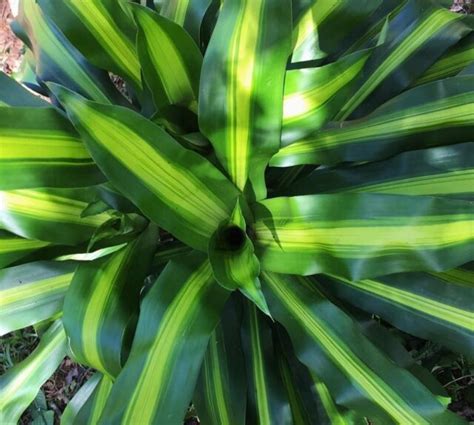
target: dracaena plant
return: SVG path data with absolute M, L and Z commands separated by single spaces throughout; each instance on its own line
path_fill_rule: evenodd
M 454 424 L 464 422 L 447 408 L 450 399 L 431 374 L 414 361 L 398 337 L 406 333 L 436 342 L 469 357 L 473 352 L 473 261 L 474 83 L 472 21 L 428 0 L 224 0 L 169 0 L 144 6 L 123 0 L 23 0 L 13 28 L 28 47 L 18 80 L 44 97 L 34 95 L 8 76 L 0 75 L 0 264 L 0 326 L 3 333 L 34 325 L 42 340 L 29 358 L 9 369 L 1 379 L 3 423 L 15 423 L 66 354 L 96 371 L 63 412 L 62 424 L 180 424 L 191 401 L 204 425 L 347 424 Z

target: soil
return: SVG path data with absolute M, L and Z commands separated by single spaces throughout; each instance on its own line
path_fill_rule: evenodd
M 23 43 L 11 32 L 10 24 L 13 18 L 8 0 L 0 0 L 0 70 L 10 75 L 18 70 L 24 53 L 24 48 Z

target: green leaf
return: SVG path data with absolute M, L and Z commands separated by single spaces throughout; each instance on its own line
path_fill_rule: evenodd
M 30 92 L 20 84 L 3 72 L 0 72 L 0 86 L 2 89 L 0 93 L 0 106 L 28 107 L 45 108 L 50 107 L 49 103 L 43 100 L 38 96 L 36 96 Z M 2 112 L 6 109 L 2 108 Z
M 32 50 L 35 56 L 37 77 L 42 82 L 52 81 L 63 85 L 91 99 L 106 103 L 126 103 L 125 99 L 117 91 L 108 77 L 107 73 L 92 66 L 84 58 L 71 44 L 52 21 L 44 13 L 35 0 L 25 0 L 20 3 L 20 13 L 13 27 L 15 31 Z
M 345 100 L 351 85 L 359 75 L 370 54 L 370 51 L 360 51 L 344 57 L 335 62 L 319 67 L 288 70 L 286 73 L 283 109 L 282 140 L 285 145 L 299 139 L 320 128 L 334 117 Z
M 5 190 L 39 187 L 82 187 L 96 184 L 105 181 L 105 177 L 97 168 L 72 125 L 55 110 L 51 108 L 15 107 L 0 107 L 0 173 L 2 177 L 0 183 L 0 189 Z
M 254 247 L 251 240 L 246 233 L 246 222 L 238 201 L 236 206 L 229 220 L 220 226 L 210 240 L 209 247 L 209 258 L 216 280 L 225 288 L 229 290 L 239 289 L 243 294 L 257 305 L 265 314 L 269 314 L 268 307 L 262 292 L 259 279 L 260 269 L 260 265 L 258 259 L 254 253 Z
M 366 424 L 364 418 L 354 412 L 337 405 L 330 393 L 327 387 L 321 380 L 296 358 L 289 336 L 279 327 L 274 337 L 275 343 L 275 353 L 277 360 L 278 366 L 288 397 L 291 408 L 294 425 L 305 425 L 309 424 L 328 425 L 333 425 Z
M 115 382 L 100 421 L 104 424 L 131 423 L 143 424 L 150 423 L 158 423 L 165 418 L 168 425 L 181 424 L 190 401 L 210 336 L 218 322 L 224 304 L 230 294 L 214 281 L 210 264 L 201 254 L 194 254 L 177 261 L 172 261 L 165 269 L 143 300 L 137 329 L 129 358 Z
M 90 379 L 94 379 L 97 375 L 98 382 L 94 382 L 94 387 L 92 391 L 85 400 L 81 400 L 81 405 L 77 407 L 77 412 L 75 412 L 73 418 L 71 414 L 67 415 L 65 419 L 67 408 L 61 418 L 61 425 L 94 425 L 98 424 L 99 419 L 102 413 L 110 393 L 114 382 L 106 376 L 105 376 L 98 373 Z M 88 388 L 87 393 L 91 391 Z
M 272 335 L 271 322 L 269 318 L 261 313 L 253 304 L 247 302 L 244 311 L 242 329 L 242 338 L 247 372 L 248 392 L 247 423 L 266 425 L 281 425 L 291 423 L 291 413 L 289 403 L 277 365 Z
M 341 108 L 335 120 L 344 120 L 350 117 L 361 117 L 372 111 L 381 104 L 404 90 L 444 53 L 448 49 L 472 30 L 463 21 L 463 16 L 438 7 L 434 7 L 425 1 L 411 0 L 389 23 L 389 28 L 384 43 L 378 47 L 364 67 L 364 79 L 360 80 L 359 86 Z
M 136 88 L 140 89 L 142 85 L 141 78 L 141 67 L 135 47 L 136 29 L 133 20 L 117 4 L 117 0 L 92 0 L 88 1 L 76 0 L 67 0 L 59 2 L 51 0 L 39 0 L 39 5 L 46 15 L 50 17 L 74 46 L 92 63 L 100 68 L 110 70 L 117 74 L 122 76 L 132 83 Z
M 125 247 L 109 256 L 90 262 L 84 262 L 78 266 L 65 299 L 63 321 L 75 359 L 96 369 L 112 378 L 118 375 L 126 358 L 127 346 L 134 330 L 135 322 L 134 318 L 138 314 L 139 294 L 150 265 L 158 235 L 156 227 L 151 225 L 144 233 Z
M 156 251 L 153 261 L 153 266 L 155 267 L 162 266 L 166 265 L 169 261 L 190 253 L 192 249 L 186 245 L 178 241 L 172 241 L 170 242 L 160 243 Z
M 37 250 L 51 245 L 50 242 L 24 239 L 5 231 L 0 230 L 0 269 L 28 255 Z
M 29 407 L 25 413 L 31 416 L 30 423 L 32 425 L 54 425 L 54 411 L 48 409 L 46 400 L 45 395 L 42 389 L 40 389 L 32 403 Z
M 474 62 L 474 33 L 470 33 L 468 36 L 464 37 L 461 41 L 451 48 L 415 81 L 414 86 L 424 84 L 433 81 L 457 75 L 461 71 Z
M 202 423 L 209 425 L 245 425 L 247 386 L 244 372 L 245 366 L 241 343 L 239 336 L 241 321 L 241 306 L 236 298 L 231 298 L 224 308 L 224 312 L 220 322 L 212 334 L 203 361 L 193 400 Z
M 385 320 L 402 330 L 425 339 L 436 341 L 447 346 L 457 352 L 462 352 L 468 355 L 474 351 L 474 314 L 471 308 L 471 301 L 474 296 L 474 288 L 454 283 L 449 283 L 427 273 L 405 273 L 391 275 L 374 279 L 366 279 L 354 282 L 334 275 L 322 276 L 318 278 L 327 290 L 357 307 L 378 315 Z
M 249 189 L 251 195 L 258 199 L 264 198 L 266 193 L 264 178 L 264 171 L 269 158 L 277 151 L 280 143 L 280 133 L 283 99 L 282 89 L 286 63 L 291 49 L 291 25 L 290 0 L 259 0 L 255 2 L 243 0 L 224 2 L 203 63 L 199 105 L 199 122 L 201 130 L 212 142 L 218 158 L 239 190 Z M 249 178 L 252 186 L 246 186 Z
M 294 42 L 294 49 L 292 57 L 292 62 L 308 61 L 323 58 L 328 54 L 333 55 L 341 48 L 341 42 L 354 30 L 364 25 L 369 17 L 377 8 L 381 4 L 381 0 L 362 0 L 355 2 L 348 0 L 293 0 L 293 6 L 295 17 L 293 34 Z
M 138 208 L 128 199 L 114 187 L 108 181 L 107 183 L 100 185 L 96 187 L 97 192 L 100 198 L 104 202 L 111 207 L 111 208 L 124 213 L 139 213 Z
M 99 373 L 94 373 L 81 387 L 76 393 L 73 397 L 68 403 L 62 415 L 60 421 L 61 425 L 75 425 L 79 413 L 84 406 L 91 397 L 94 391 L 97 387 L 102 379 L 102 375 Z
M 127 109 L 114 106 L 101 105 L 88 101 L 56 86 L 55 90 L 70 118 L 84 139 L 87 146 L 96 162 L 114 185 L 140 208 L 147 216 L 179 239 L 196 249 L 206 251 L 209 239 L 222 221 L 230 215 L 238 194 L 234 186 L 206 159 L 195 153 L 184 148 L 159 127 L 136 113 Z
M 430 274 L 434 276 L 435 278 L 440 279 L 446 282 L 465 286 L 469 288 L 473 288 L 474 276 L 474 262 L 472 262 L 448 271 L 435 273 L 431 272 Z
M 352 279 L 358 279 L 404 271 L 448 269 L 472 260 L 474 253 L 469 249 L 474 239 L 472 202 L 429 197 L 405 196 L 361 193 L 354 194 L 313 195 L 272 199 L 256 204 L 254 211 L 256 220 L 254 227 L 256 249 L 263 269 L 281 273 L 301 274 L 332 273 Z
M 170 20 L 185 28 L 195 41 L 199 47 L 201 44 L 201 28 L 205 15 L 209 8 L 213 0 L 164 0 L 160 12 L 161 15 Z
M 49 318 L 62 311 L 64 297 L 72 278 L 76 264 L 71 262 L 36 262 L 0 270 L 0 334 L 3 335 L 9 332 L 29 326 Z
M 86 189 L 21 189 L 23 190 L 0 191 L 0 227 L 23 237 L 67 245 L 74 245 L 89 239 L 97 228 L 111 217 L 107 213 L 81 218 L 81 213 L 87 206 L 91 199 L 93 192 Z
M 343 166 L 332 169 L 318 169 L 298 181 L 282 193 L 286 195 L 302 195 L 318 193 L 353 192 L 367 192 L 406 195 L 420 195 L 443 196 L 461 199 L 472 199 L 474 195 L 474 143 L 468 143 L 437 147 L 428 149 L 405 152 L 387 160 L 353 166 Z
M 471 112 L 474 104 L 474 76 L 464 76 L 451 78 L 423 85 L 407 91 L 388 102 L 366 117 L 359 120 L 337 123 L 284 147 L 272 158 L 271 165 L 282 167 L 301 164 L 333 164 L 345 161 L 369 161 L 382 159 L 404 151 L 440 145 L 471 142 L 474 129 L 474 116 Z
M 337 49 L 338 54 L 341 57 L 359 50 L 377 46 L 383 43 L 387 42 L 388 31 L 390 27 L 391 22 L 410 0 L 383 0 L 374 12 L 364 18 L 363 24 L 355 28 L 340 44 Z M 409 18 L 405 24 L 410 22 Z
M 313 372 L 319 374 L 338 402 L 347 407 L 360 412 L 376 423 L 430 424 L 463 423 L 454 414 L 446 411 L 444 406 L 418 381 L 408 372 L 398 367 L 372 344 L 360 331 L 358 327 L 351 319 L 316 290 L 308 278 L 283 276 L 275 274 L 263 273 L 265 295 L 271 298 L 270 305 L 272 313 L 286 328 L 294 345 L 297 357 Z
M 4 375 L 0 377 L 0 388 L 2 388 L 2 396 L 0 400 L 0 422 L 3 424 L 17 424 L 21 415 L 35 398 L 40 388 L 60 364 L 66 353 L 66 335 L 62 325 L 61 320 L 57 320 L 50 327 L 47 332 L 43 335 L 39 344 L 30 356 L 7 371 Z
M 179 105 L 187 107 L 193 112 L 197 112 L 197 101 L 199 86 L 199 78 L 202 61 L 202 56 L 198 48 L 190 36 L 178 25 L 164 18 L 148 8 L 135 6 L 133 10 L 138 29 L 137 47 L 143 68 L 143 76 L 152 94 L 155 105 L 159 110 L 170 105 Z

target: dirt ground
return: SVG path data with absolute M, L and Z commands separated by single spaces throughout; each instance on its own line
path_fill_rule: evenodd
M 8 0 L 0 0 L 0 70 L 10 75 L 18 70 L 24 52 L 23 43 L 18 39 L 14 35 L 10 28 L 10 24 L 13 18 Z

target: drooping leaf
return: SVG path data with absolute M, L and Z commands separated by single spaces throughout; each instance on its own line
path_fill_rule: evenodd
M 51 81 L 65 86 L 91 99 L 106 103 L 127 103 L 114 87 L 106 72 L 93 67 L 71 44 L 52 21 L 41 9 L 35 0 L 23 0 L 20 4 L 20 12 L 13 28 L 20 37 L 33 51 L 36 63 L 36 74 L 41 82 Z
M 63 359 L 66 353 L 66 336 L 60 318 L 52 324 L 46 333 L 42 336 L 39 344 L 36 348 L 26 359 L 12 367 L 5 374 L 0 377 L 0 388 L 2 388 L 2 396 L 0 399 L 0 418 L 2 424 L 17 424 L 21 415 L 35 398 L 40 388 L 43 384 L 57 368 Z
M 35 324 L 49 318 L 62 311 L 64 298 L 72 278 L 76 264 L 69 262 L 36 262 L 0 270 L 0 335 Z
M 291 143 L 320 128 L 334 117 L 343 103 L 354 79 L 358 76 L 369 56 L 371 51 L 360 51 L 344 57 L 337 61 L 324 66 L 311 68 L 294 69 L 286 71 L 283 109 L 282 138 L 283 144 Z
M 375 423 L 405 423 L 430 424 L 463 423 L 455 414 L 451 413 L 418 381 L 411 374 L 394 364 L 363 335 L 357 325 L 346 315 L 315 289 L 309 278 L 283 276 L 276 274 L 263 273 L 265 295 L 271 298 L 270 308 L 275 318 L 285 326 L 293 343 L 297 357 L 313 372 L 320 375 L 338 403 L 362 413 Z
M 28 255 L 37 250 L 51 245 L 50 242 L 35 240 L 25 239 L 0 229 L 0 269 Z
M 101 380 L 102 376 L 100 373 L 94 373 L 81 387 L 74 395 L 69 401 L 63 413 L 62 413 L 60 421 L 61 425 L 74 425 L 77 421 L 78 415 L 83 407 L 87 402 L 92 395 L 95 389 L 99 384 Z
M 283 167 L 301 164 L 333 164 L 345 161 L 370 161 L 382 159 L 403 151 L 471 141 L 474 128 L 474 117 L 472 113 L 474 102 L 474 76 L 460 76 L 434 82 L 417 87 L 407 91 L 388 102 L 366 117 L 359 120 L 337 123 L 284 147 L 272 158 L 271 165 Z
M 388 24 L 388 31 L 383 43 L 379 46 L 366 63 L 363 71 L 364 79 L 360 80 L 359 86 L 341 108 L 335 120 L 344 120 L 350 117 L 357 118 L 363 116 L 405 89 L 443 54 L 450 47 L 454 45 L 472 30 L 465 24 L 462 15 L 454 13 L 442 8 L 436 7 L 423 0 L 410 0 Z
M 86 400 L 84 400 L 80 408 L 75 414 L 74 418 L 71 418 L 73 422 L 71 425 L 93 425 L 98 424 L 102 413 L 112 388 L 113 382 L 111 379 L 104 375 L 97 373 L 94 377 L 97 375 L 100 380 L 94 386 L 93 390 Z M 64 414 L 61 418 L 61 425 L 70 425 L 70 422 L 63 423 Z
M 292 62 L 308 61 L 323 58 L 327 55 L 335 55 L 341 48 L 341 41 L 357 28 L 364 25 L 370 16 L 380 4 L 382 0 L 363 0 L 356 2 L 348 0 L 293 0 L 293 11 L 295 20 L 293 34 L 294 40 L 294 49 L 292 57 Z
M 1 89 L 0 94 L 0 106 L 28 107 L 45 108 L 50 107 L 49 103 L 43 100 L 38 96 L 36 96 L 30 92 L 20 84 L 3 72 L 0 72 L 0 85 Z
M 248 391 L 247 423 L 257 423 L 261 425 L 281 425 L 291 423 L 291 414 L 289 402 L 285 392 L 282 380 L 278 372 L 273 343 L 270 319 L 259 311 L 256 306 L 247 302 L 244 310 L 242 330 L 242 338 L 247 371 Z
M 33 239 L 67 245 L 74 245 L 89 239 L 97 228 L 111 217 L 108 212 L 88 217 L 81 217 L 81 213 L 86 207 L 92 196 L 93 192 L 86 189 L 22 189 L 9 191 L 0 191 L 0 227 L 20 236 Z
M 165 418 L 168 425 L 181 424 L 190 401 L 209 339 L 218 321 L 222 308 L 229 295 L 213 278 L 210 263 L 200 254 L 193 254 L 187 257 L 171 262 L 160 275 L 143 300 L 137 328 L 129 358 L 114 384 L 100 421 L 104 424 L 131 423 L 158 423 Z
M 198 46 L 201 46 L 202 37 L 201 36 L 201 28 L 205 15 L 213 0 L 164 0 L 160 12 L 161 15 L 170 20 L 185 28 L 195 41 Z
M 382 44 L 387 41 L 388 32 L 391 22 L 403 9 L 409 0 L 383 0 L 373 13 L 365 17 L 363 25 L 356 27 L 340 44 L 337 49 L 338 54 L 341 57 L 359 50 L 374 47 Z M 410 19 L 406 19 L 406 24 L 410 24 Z
M 220 223 L 230 215 L 238 193 L 234 186 L 206 159 L 195 153 L 184 148 L 157 125 L 128 109 L 89 102 L 71 93 L 56 87 L 57 94 L 96 162 L 114 185 L 131 200 L 150 218 L 184 242 L 197 249 L 207 250 L 208 240 Z
M 92 63 L 100 68 L 109 70 L 124 77 L 133 84 L 136 88 L 140 89 L 142 85 L 141 78 L 141 67 L 135 47 L 136 29 L 132 18 L 117 4 L 117 0 L 66 0 L 59 2 L 51 0 L 39 0 L 39 5 L 46 15 L 50 17 L 72 44 Z
M 305 425 L 309 424 L 328 425 L 336 425 L 365 424 L 366 422 L 362 416 L 357 414 L 353 411 L 346 409 L 336 404 L 327 387 L 316 374 L 312 372 L 296 358 L 292 346 L 291 341 L 282 329 L 279 328 L 274 334 L 274 338 L 276 346 L 276 355 L 278 367 L 288 396 L 294 425 Z
M 474 195 L 474 143 L 471 142 L 449 146 L 442 146 L 428 149 L 405 152 L 387 160 L 353 166 L 344 166 L 332 169 L 316 170 L 301 179 L 283 192 L 287 195 L 302 195 L 318 193 L 351 192 L 366 192 L 408 195 L 446 196 L 461 199 L 472 199 Z
M 244 425 L 247 405 L 246 398 L 247 387 L 246 378 L 244 372 L 245 366 L 240 337 L 239 337 L 241 321 L 241 305 L 235 297 L 226 304 L 220 323 L 212 333 L 202 365 L 193 400 L 202 423 L 210 425 Z
M 470 355 L 474 349 L 474 313 L 471 307 L 471 301 L 474 297 L 474 287 L 468 287 L 454 283 L 448 283 L 429 274 L 420 272 L 395 274 L 374 279 L 366 279 L 356 282 L 333 275 L 318 277 L 327 290 L 357 307 L 378 315 L 398 328 L 423 338 L 435 341 L 447 346 L 457 352 L 462 352 Z
M 88 365 L 112 378 L 118 375 L 126 358 L 127 346 L 133 333 L 139 305 L 139 294 L 150 265 L 158 235 L 155 227 L 151 226 L 136 239 L 120 250 L 110 255 L 91 262 L 84 262 L 78 266 L 65 299 L 63 322 L 69 338 L 70 346 L 76 360 Z
M 255 1 L 239 0 L 231 2 L 224 2 L 203 63 L 199 107 L 199 124 L 202 132 L 212 143 L 219 159 L 234 183 L 241 190 L 248 189 L 256 199 L 262 199 L 266 193 L 264 178 L 264 170 L 271 155 L 277 151 L 280 143 L 280 131 L 283 101 L 283 83 L 286 63 L 290 53 L 291 43 L 291 0 L 282 0 L 277 2 L 270 0 L 261 0 Z M 248 178 L 251 183 L 247 186 Z
M 141 63 L 143 67 L 143 76 L 152 94 L 155 106 L 160 110 L 172 105 L 179 105 L 189 108 L 192 112 L 197 112 L 197 102 L 199 87 L 199 78 L 202 61 L 202 56 L 198 48 L 190 36 L 178 25 L 164 18 L 155 12 L 145 7 L 137 6 L 132 8 L 138 27 L 137 45 Z
M 23 189 L 37 187 L 82 187 L 97 184 L 105 181 L 105 177 L 96 166 L 72 125 L 52 108 L 22 107 L 0 107 L 0 190 Z
M 452 283 L 465 286 L 469 288 L 473 288 L 474 276 L 474 262 L 470 262 L 455 269 L 449 270 L 442 272 L 429 272 L 436 278 L 442 280 L 448 283 Z
M 254 225 L 256 249 L 263 269 L 276 272 L 308 275 L 318 273 L 332 273 L 352 279 L 357 279 L 399 272 L 429 269 L 439 271 L 457 266 L 473 259 L 474 252 L 470 248 L 474 239 L 472 203 L 467 201 L 417 196 L 406 196 L 361 193 L 353 194 L 310 195 L 306 196 L 274 198 L 256 204 L 254 211 L 256 221 Z
M 456 75 L 468 66 L 474 62 L 474 34 L 470 33 L 468 36 L 464 37 L 461 41 L 451 48 L 416 80 L 413 85 L 419 85 L 444 78 L 451 77 Z

